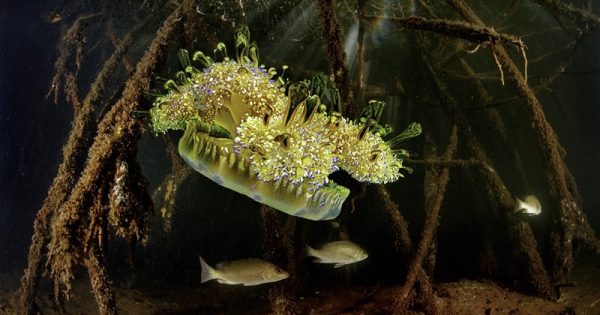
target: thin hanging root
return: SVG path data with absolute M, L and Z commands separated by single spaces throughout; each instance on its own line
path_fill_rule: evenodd
M 527 72 L 527 60 L 525 54 L 525 47 L 521 39 L 513 36 L 497 32 L 492 28 L 487 27 L 478 19 L 465 22 L 441 20 L 439 19 L 429 19 L 413 16 L 405 18 L 374 16 L 368 16 L 363 18 L 370 21 L 390 21 L 403 28 L 435 32 L 446 36 L 464 39 L 478 44 L 473 50 L 467 50 L 467 53 L 472 54 L 478 51 L 481 44 L 497 45 L 499 43 L 505 43 L 517 47 L 523 55 L 525 60 L 525 73 Z M 501 82 L 504 86 L 504 75 L 502 67 L 494 51 L 493 55 L 501 77 Z M 474 15 L 473 11 L 469 9 L 464 11 Z M 525 82 L 528 75 L 525 74 Z
M 500 75 L 500 80 L 503 87 L 505 84 L 504 77 L 504 73 L 501 65 L 495 52 L 493 51 L 492 50 L 492 54 L 494 58 L 496 65 Z
M 524 45 L 522 46 L 517 48 L 521 53 L 523 58 L 524 66 L 524 71 L 523 73 L 524 77 L 524 81 L 527 85 L 528 79 L 528 59 L 526 55 L 525 47 Z
M 465 51 L 469 54 L 474 54 L 480 49 L 481 45 L 482 44 L 477 44 L 475 48 L 471 50 L 467 50 Z

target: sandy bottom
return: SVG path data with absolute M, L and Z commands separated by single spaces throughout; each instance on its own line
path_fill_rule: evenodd
M 443 314 L 600 314 L 600 264 L 598 258 L 578 264 L 572 273 L 572 286 L 561 288 L 561 298 L 557 302 L 545 300 L 525 295 L 503 288 L 492 282 L 465 280 L 448 283 L 440 283 L 435 286 L 436 304 Z M 254 287 L 229 286 L 210 283 L 193 287 L 163 290 L 141 290 L 117 288 L 118 308 L 121 314 L 269 314 L 268 286 Z M 295 300 L 301 314 L 387 314 L 399 288 L 381 285 L 372 287 L 354 287 L 305 292 Z M 76 294 L 66 306 L 67 314 L 97 314 L 97 307 L 85 278 L 75 282 L 73 288 Z M 0 301 L 0 314 L 15 314 L 10 302 L 12 290 L 7 289 L 7 285 L 16 286 L 18 276 L 0 276 Z M 42 285 L 36 301 L 37 306 L 41 314 L 59 314 L 50 301 L 49 286 Z

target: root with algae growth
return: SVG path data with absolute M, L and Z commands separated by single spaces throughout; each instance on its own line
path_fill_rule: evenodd
M 102 314 L 116 314 L 116 306 L 103 255 L 107 225 L 100 222 L 108 219 L 110 206 L 98 200 L 109 200 L 108 196 L 96 196 L 98 191 L 102 191 L 107 195 L 111 192 L 105 188 L 105 174 L 114 173 L 115 162 L 120 153 L 124 156 L 135 156 L 137 141 L 141 133 L 141 125 L 129 116 L 130 112 L 137 109 L 142 93 L 150 87 L 152 72 L 177 26 L 181 13 L 180 7 L 167 18 L 149 47 L 136 66 L 136 71 L 127 82 L 122 96 L 98 124 L 93 142 L 89 142 L 95 122 L 93 113 L 108 81 L 121 59 L 135 39 L 140 27 L 134 28 L 104 65 L 97 77 L 74 120 L 73 127 L 63 152 L 63 162 L 59 168 L 59 172 L 50 188 L 48 195 L 34 222 L 34 233 L 28 259 L 28 266 L 22 278 L 18 306 L 21 313 L 27 314 L 31 312 L 37 287 L 44 263 L 44 247 L 48 247 L 48 260 L 45 264 L 55 285 L 55 298 L 60 299 L 68 294 L 75 265 L 82 265 L 87 268 L 94 293 Z M 143 224 L 130 224 L 134 222 L 143 222 L 146 213 L 152 209 L 143 179 L 136 165 L 130 165 L 130 170 L 122 170 L 125 182 L 120 182 L 118 177 L 112 187 L 127 187 L 122 197 L 137 208 L 136 212 L 129 211 L 113 214 L 112 223 L 124 234 L 140 236 L 145 234 Z M 122 213 L 133 214 L 135 218 L 119 221 Z M 82 165 L 86 151 L 87 163 Z M 137 164 L 134 160 L 129 159 L 130 163 Z M 80 240 L 86 239 L 83 245 Z M 79 177 L 73 175 L 81 173 Z

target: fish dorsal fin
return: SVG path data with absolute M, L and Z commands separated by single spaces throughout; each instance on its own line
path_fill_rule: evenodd
M 316 256 L 318 253 L 318 251 L 312 247 L 308 245 L 306 247 L 306 255 L 309 256 L 316 257 Z
M 341 241 L 336 241 L 325 244 L 321 249 L 324 250 L 334 250 L 338 253 L 350 253 L 352 252 L 354 247 L 352 242 L 345 240 L 339 240 Z
M 228 261 L 222 261 L 215 265 L 215 266 L 217 269 L 221 269 L 230 265 L 232 263 Z
M 527 195 L 523 201 L 533 207 L 537 208 L 541 208 L 541 204 L 538 198 L 534 195 Z

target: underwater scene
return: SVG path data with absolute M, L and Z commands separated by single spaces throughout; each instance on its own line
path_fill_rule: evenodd
M 21 1 L 0 2 L 0 314 L 591 314 L 600 314 L 600 140 L 600 1 L 590 0 L 203 0 Z

